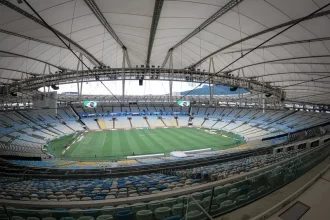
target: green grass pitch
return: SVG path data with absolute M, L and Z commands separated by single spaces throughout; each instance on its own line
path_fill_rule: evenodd
M 244 141 L 241 137 L 231 133 L 218 131 L 217 134 L 210 134 L 204 131 L 206 129 L 186 128 L 161 128 L 157 129 L 125 130 L 102 131 L 88 132 L 83 134 L 83 138 L 73 144 L 69 150 L 62 157 L 79 160 L 90 160 L 113 159 L 122 159 L 127 156 L 148 154 L 164 153 L 168 156 L 171 151 L 181 151 L 201 149 L 205 148 L 220 149 L 224 149 L 236 146 Z M 54 148 L 57 155 L 59 157 L 64 149 L 66 144 L 72 141 L 72 136 L 68 136 L 61 139 L 56 140 L 51 143 L 51 147 Z M 220 133 L 224 134 L 230 138 L 221 136 Z M 232 139 L 233 137 L 239 141 Z

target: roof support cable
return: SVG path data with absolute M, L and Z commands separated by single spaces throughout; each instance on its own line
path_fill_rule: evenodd
M 202 42 L 201 35 L 201 31 L 199 31 L 200 47 L 200 52 L 199 56 L 200 54 L 199 59 L 201 59 L 202 54 L 201 56 L 202 52 Z M 202 64 L 200 64 L 200 69 L 202 69 Z
M 53 46 L 58 47 L 60 47 L 65 48 L 61 45 L 58 45 L 54 43 L 49 42 L 42 40 L 27 36 L 17 33 L 12 32 L 7 30 L 1 29 L 0 28 L 0 33 L 3 33 L 14 36 L 21 38 L 27 39 L 37 42 L 44 44 Z
M 240 15 L 239 6 L 237 3 L 237 7 L 238 19 L 239 25 L 240 39 L 241 54 L 241 57 L 243 55 L 242 42 L 243 44 L 242 39 L 242 33 L 241 26 Z
M 329 53 L 325 55 L 317 55 L 309 56 L 293 57 L 280 59 L 264 61 L 262 62 L 254 63 L 243 66 L 225 71 L 225 73 L 229 73 L 237 71 L 239 69 L 241 69 L 254 66 L 261 65 L 265 63 L 283 64 L 304 64 L 311 65 L 311 62 L 282 62 L 284 61 L 295 60 L 313 58 L 319 58 L 330 57 Z M 312 63 L 315 65 L 330 65 L 330 63 L 325 63 L 321 62 L 323 63 Z
M 0 0 L 0 4 L 2 4 L 11 9 L 22 15 L 31 20 L 44 27 L 53 32 L 55 32 L 54 31 L 64 39 L 69 42 L 73 45 L 85 55 L 90 61 L 92 63 L 95 65 L 101 65 L 101 62 L 97 60 L 94 56 L 85 49 L 82 47 L 77 43 L 73 41 L 64 34 L 49 26 L 45 25 L 45 23 L 31 14 L 7 0 Z M 25 3 L 27 2 L 25 1 L 24 1 Z
M 30 9 L 35 13 L 48 29 L 52 31 L 61 42 L 66 46 L 68 50 L 70 50 L 79 61 L 90 71 L 92 70 L 83 62 L 83 61 L 70 47 L 56 32 L 53 28 L 49 26 L 46 22 L 39 14 L 27 1 L 28 0 L 23 0 Z M 107 88 L 103 82 L 101 82 L 105 87 L 118 102 L 120 103 L 120 100 Z M 95 77 L 97 77 L 96 75 L 95 73 Z
M 266 40 L 252 49 L 246 53 L 241 55 L 241 56 L 230 63 L 224 67 L 215 74 L 218 74 L 222 72 L 222 71 L 226 69 L 230 66 L 237 62 L 237 61 L 241 59 L 247 55 L 260 47 L 270 41 L 276 37 L 280 35 L 289 29 L 302 22 L 303 21 L 308 19 L 314 15 L 318 12 L 321 11 L 329 6 L 330 6 L 330 3 L 329 3 L 318 9 L 306 16 L 300 19 L 299 19 L 295 22 L 281 31 Z M 184 95 L 179 98 L 182 99 L 188 95 L 199 87 L 199 85 L 193 89 L 188 92 Z M 210 78 L 209 76 L 207 79 L 202 82 L 203 83 L 207 82 Z
M 2 56 L 5 57 L 3 56 L 14 57 L 20 57 L 36 61 L 43 63 L 45 63 L 54 67 L 60 70 L 68 70 L 70 69 L 63 68 L 54 64 L 52 64 L 43 60 L 42 60 L 35 58 L 26 56 L 22 54 L 15 53 L 7 51 L 0 50 L 0 54 L 1 53 L 7 54 Z
M 256 37 L 264 34 L 273 31 L 286 27 L 297 22 L 299 22 L 303 20 L 308 20 L 321 17 L 326 16 L 330 14 L 330 10 L 326 10 L 318 13 L 313 14 L 312 16 L 308 16 L 308 18 L 304 17 L 289 21 L 264 30 L 248 36 L 242 39 L 243 42 Z M 193 68 L 199 64 L 200 62 L 204 62 L 206 60 L 210 57 L 215 55 L 227 49 L 232 47 L 237 44 L 241 42 L 240 41 L 236 41 L 215 51 L 206 56 L 201 60 L 187 67 L 188 68 Z M 244 49 L 247 50 L 251 50 L 249 49 Z M 325 7 L 321 7 L 324 8 L 326 8 Z M 328 5 L 325 6 L 327 7 Z
M 180 59 L 181 57 L 180 64 L 180 68 L 181 70 L 183 66 L 182 63 L 182 43 L 180 46 Z
M 330 37 L 324 37 L 322 38 L 316 38 L 304 40 L 292 41 L 281 43 L 274 44 L 270 44 L 257 48 L 259 49 L 270 48 L 289 45 L 301 44 L 305 43 L 318 42 L 329 41 L 330 39 Z M 246 48 L 246 49 L 230 51 L 231 52 L 225 52 L 221 54 L 239 53 L 237 52 L 248 51 L 252 49 L 253 48 Z
M 104 31 L 106 30 L 104 26 L 103 36 L 102 43 L 102 61 L 104 64 L 104 51 L 105 47 L 104 49 L 105 36 L 106 32 Z M 126 57 L 124 55 L 123 53 L 123 57 Z
M 28 41 L 28 46 L 26 54 L 27 57 L 29 57 L 30 43 L 30 38 Z M 25 63 L 26 72 L 28 72 L 28 62 L 26 58 Z M 21 79 L 23 79 L 24 75 L 23 73 L 21 76 Z M 26 78 L 28 78 L 28 77 L 25 73 Z
M 169 58 L 170 51 L 174 50 L 176 48 L 180 45 L 181 45 L 187 41 L 201 31 L 218 19 L 229 11 L 231 10 L 237 5 L 244 1 L 245 0 L 232 0 L 222 7 L 210 17 L 207 19 L 190 33 L 180 41 L 168 50 L 167 54 L 165 58 L 161 67 L 164 68 Z
M 72 41 L 71 36 L 72 38 L 73 25 L 73 21 L 75 16 L 75 12 L 76 8 L 77 0 L 75 0 L 74 8 L 72 17 L 71 22 L 70 34 L 70 38 Z M 69 46 L 72 46 L 70 44 L 69 42 Z

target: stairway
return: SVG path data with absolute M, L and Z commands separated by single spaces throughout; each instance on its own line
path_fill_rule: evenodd
M 105 122 L 103 118 L 102 119 L 98 119 L 98 121 L 97 122 L 101 130 L 102 129 L 106 129 L 107 128 Z
M 151 128 L 150 123 L 149 125 L 148 119 L 145 119 L 147 123 L 149 128 Z
M 243 123 L 238 126 L 231 129 L 232 130 L 234 130 L 248 123 L 249 122 L 245 122 Z
M 74 116 L 78 119 L 77 122 L 81 124 L 83 128 L 87 129 L 87 128 L 86 124 L 82 121 L 80 116 L 78 112 L 70 105 L 69 106 Z M 70 127 L 71 126 L 66 125 L 68 128 L 74 131 L 76 131 Z
M 230 120 L 230 122 L 222 127 L 220 130 L 222 130 L 230 124 L 232 123 L 232 120 Z
M 163 118 L 160 118 L 160 119 L 164 125 L 166 128 L 167 126 L 165 122 L 164 122 Z
M 55 127 L 51 127 L 58 132 L 58 133 L 64 135 L 62 134 L 66 134 L 65 133 L 61 131 L 57 128 Z
M 218 120 L 210 127 L 213 128 L 219 121 Z
M 205 119 L 204 119 L 203 123 L 202 121 L 201 128 L 203 125 L 206 121 Z
M 43 140 L 45 139 L 45 137 L 34 134 L 30 134 L 30 136 L 38 139 Z M 27 142 L 31 142 L 33 141 L 29 141 Z
M 70 105 L 69 106 L 73 114 L 77 119 L 78 117 L 80 121 L 81 118 L 78 112 Z M 69 115 L 65 110 L 63 111 L 65 112 Z
M 43 127 L 43 129 L 48 130 L 46 131 L 52 132 L 52 133 L 57 135 L 57 136 L 62 134 L 64 133 L 60 133 L 57 129 L 56 132 L 51 130 L 47 127 Z M 54 135 L 53 134 L 53 136 L 54 136 Z
M 38 130 L 41 132 L 54 137 L 58 137 L 57 136 L 51 133 L 48 133 L 51 131 L 49 131 L 45 128 L 41 126 L 43 128 L 41 130 L 33 127 L 33 129 Z

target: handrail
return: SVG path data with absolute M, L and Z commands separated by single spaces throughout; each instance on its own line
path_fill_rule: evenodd
M 304 156 L 321 149 L 330 146 L 330 143 L 326 143 L 317 147 L 309 149 L 300 154 L 274 164 L 266 166 L 257 170 L 248 173 L 235 176 L 223 180 L 219 180 L 197 186 L 193 186 L 189 188 L 180 189 L 180 190 L 166 192 L 162 192 L 158 194 L 154 194 L 135 197 L 120 198 L 108 200 L 82 201 L 60 202 L 50 202 L 41 203 L 38 201 L 24 201 L 6 200 L 0 199 L 0 204 L 11 206 L 29 208 L 68 208 L 76 208 L 74 207 L 84 208 L 116 205 L 125 204 L 130 204 L 155 200 L 161 200 L 166 198 L 179 196 L 186 195 L 196 192 L 206 190 L 217 186 L 224 185 L 228 183 L 237 182 L 246 179 L 264 171 L 270 170 L 277 167 L 277 166 L 285 164 L 298 158 Z
M 330 169 L 330 165 L 329 165 L 326 167 L 312 179 L 292 194 L 287 197 L 280 202 L 275 205 L 269 209 L 262 213 L 256 216 L 249 220 L 262 220 L 266 219 L 270 217 L 278 211 L 290 204 L 293 201 L 297 198 L 309 188 L 319 179 Z

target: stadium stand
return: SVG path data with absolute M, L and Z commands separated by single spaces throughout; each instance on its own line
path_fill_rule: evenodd
M 117 117 L 115 121 L 115 128 L 122 129 L 126 129 L 131 128 L 131 126 L 130 122 L 127 117 L 123 116 L 124 117 Z
M 178 126 L 187 126 L 188 125 L 189 117 L 188 116 L 184 116 L 180 115 L 177 120 Z
M 71 1 L 1 0 L 0 43 L 0 220 L 205 220 L 209 219 L 234 220 L 258 220 L 275 219 L 292 220 L 329 220 L 330 146 L 330 106 L 329 91 L 330 43 L 330 2 L 326 0 L 281 1 L 269 0 L 206 0 L 179 1 L 149 0 L 87 0 Z M 298 213 L 303 206 L 304 212 Z
M 303 153 L 291 152 L 274 155 L 257 156 L 194 170 L 172 171 L 172 175 L 156 174 L 151 174 L 140 176 L 131 176 L 119 178 L 72 180 L 28 180 L 18 184 L 18 178 L 0 177 L 1 188 L 0 201 L 9 200 L 28 202 L 33 205 L 39 201 L 48 202 L 57 202 L 58 205 L 49 205 L 52 209 L 43 210 L 15 208 L 11 206 L 6 207 L 7 212 L 10 217 L 18 216 L 22 218 L 34 217 L 41 218 L 47 217 L 61 218 L 65 216 L 79 218 L 86 216 L 102 219 L 105 214 L 110 218 L 118 218 L 123 214 L 123 210 L 131 216 L 139 219 L 147 213 L 151 216 L 172 216 L 197 215 L 199 220 L 204 213 L 194 201 L 198 202 L 201 207 L 214 216 L 242 206 L 273 191 L 290 182 L 304 173 L 328 156 L 330 152 L 328 148 L 321 147 L 320 149 L 315 148 Z M 90 201 L 89 206 L 94 201 L 103 200 L 107 203 L 129 197 L 125 204 L 120 204 L 95 206 L 91 209 L 79 207 L 79 201 Z M 65 202 L 75 204 L 69 208 L 61 209 L 55 207 Z M 158 199 L 162 193 L 176 196 L 171 196 L 166 199 Z M 212 185 L 208 186 L 204 181 L 208 179 L 213 180 Z M 143 198 L 139 203 L 135 202 L 136 195 Z M 216 172 L 205 173 L 205 170 Z M 227 182 L 226 177 L 232 177 Z M 166 207 L 167 213 L 162 212 Z M 239 175 L 233 178 L 235 174 Z
M 151 127 L 163 127 L 165 126 L 161 119 L 158 118 L 158 116 L 148 116 L 148 119 L 147 119 Z
M 145 119 L 142 118 L 144 117 L 134 116 L 132 118 L 132 123 L 133 127 L 138 128 L 143 128 L 148 127 L 148 124 L 147 124 Z
M 311 114 L 310 112 L 301 113 L 300 111 L 296 112 L 290 110 L 277 112 L 269 110 L 264 113 L 253 109 L 231 110 L 227 108 L 208 108 L 202 107 L 197 109 L 209 115 L 207 120 L 203 117 L 194 116 L 192 122 L 193 126 L 225 130 L 241 135 L 251 140 L 265 138 L 286 133 L 290 133 L 289 140 L 294 140 L 291 135 L 297 130 L 303 128 L 312 127 L 329 121 L 329 116 L 324 113 Z M 51 140 L 60 136 L 74 133 L 78 131 L 83 131 L 82 123 L 76 121 L 74 114 L 68 107 L 58 110 L 58 114 L 54 116 L 54 113 L 44 110 L 35 112 L 32 110 L 20 112 L 11 112 L 2 118 L 1 123 L 2 127 L 0 141 L 3 143 L 9 142 L 19 146 L 37 146 L 40 150 L 42 145 L 46 143 L 46 140 Z M 132 116 L 132 127 L 126 116 L 117 116 L 116 128 L 148 127 L 147 121 L 140 115 Z M 151 107 L 148 108 L 148 123 L 153 127 L 176 126 L 176 121 L 173 115 L 162 116 L 163 122 L 149 110 Z M 86 125 L 87 129 L 96 130 L 101 129 L 95 119 L 99 118 L 103 119 L 106 128 L 113 128 L 112 116 L 104 116 L 100 117 L 95 115 L 90 117 L 82 117 L 82 122 Z M 188 125 L 189 116 L 185 116 L 188 112 L 179 112 L 177 123 L 181 126 Z M 306 138 L 315 136 L 315 130 L 306 130 Z M 306 119 L 300 115 L 307 115 L 311 119 Z M 82 108 L 75 108 L 76 112 L 82 111 Z M 111 109 L 122 110 L 118 106 Z M 161 107 L 165 110 L 166 108 L 170 111 L 171 107 Z M 300 123 L 299 118 L 304 119 L 304 123 Z M 219 117 L 213 117 L 218 114 L 223 115 Z M 46 114 L 41 119 L 40 114 Z M 132 115 L 131 111 L 125 114 Z M 245 115 L 241 117 L 235 117 L 240 115 Z M 140 111 L 135 113 L 143 114 Z M 295 127 L 295 123 L 300 125 Z M 170 115 L 174 112 L 168 112 Z M 136 106 L 133 110 L 137 110 Z M 158 107 L 154 107 L 155 111 Z M 242 121 L 244 119 L 248 120 Z
M 92 130 L 96 130 L 100 129 L 100 128 L 95 120 L 97 118 L 93 119 L 95 118 L 83 118 L 82 121 L 88 128 Z
M 132 175 L 125 177 L 114 177 L 90 179 L 69 179 L 65 180 L 57 179 L 48 180 L 35 178 L 31 180 L 1 178 L 1 185 L 0 200 L 8 201 L 51 202 L 61 203 L 66 202 L 74 205 L 60 212 L 49 209 L 47 216 L 58 218 L 58 216 L 76 217 L 93 216 L 94 219 L 102 217 L 106 213 L 113 218 L 118 218 L 124 211 L 133 217 L 140 218 L 146 213 L 152 216 L 162 216 L 165 209 L 168 217 L 176 215 L 183 217 L 186 210 L 178 201 L 187 202 L 184 207 L 188 207 L 187 216 L 193 215 L 200 219 L 203 215 L 203 211 L 190 200 L 186 201 L 192 196 L 200 205 L 204 209 L 212 215 L 217 215 L 238 207 L 264 195 L 301 175 L 328 155 L 330 151 L 325 147 L 321 153 L 310 143 L 311 147 L 307 148 L 298 147 L 291 151 L 282 150 L 277 153 L 266 153 L 256 156 L 246 156 L 240 159 L 233 159 L 229 161 L 197 166 L 189 168 L 165 169 L 161 173 L 151 173 L 140 175 Z M 52 160 L 37 161 L 33 160 L 10 160 L 10 164 L 25 167 L 29 169 L 40 168 L 71 170 L 102 169 L 112 168 L 160 165 L 177 161 L 181 163 L 185 161 L 191 163 L 200 159 L 211 157 L 226 157 L 260 149 L 271 149 L 275 146 L 283 146 L 287 143 L 294 143 L 305 139 L 307 144 L 309 139 L 322 136 L 327 134 L 328 127 L 309 129 L 297 133 L 292 124 L 300 122 L 298 117 L 293 117 L 295 113 L 291 112 L 278 112 L 268 111 L 263 114 L 255 110 L 236 110 L 203 108 L 199 109 L 205 111 L 202 117 L 194 116 L 193 126 L 217 129 L 236 133 L 252 140 L 240 146 L 224 150 L 213 150 L 193 153 L 187 158 L 178 158 L 170 156 L 165 156 L 153 158 L 141 158 L 133 160 L 88 162 Z M 32 122 L 26 119 L 24 124 L 16 125 L 12 121 L 10 125 L 19 129 L 7 132 L 2 131 L 0 150 L 0 155 L 25 157 L 32 158 L 38 157 L 43 158 L 50 157 L 42 149 L 47 140 L 84 130 L 81 123 L 74 117 L 61 110 L 61 116 L 48 112 L 49 117 L 44 117 L 41 121 L 38 114 L 45 114 L 31 110 L 27 113 Z M 9 215 L 13 217 L 18 216 L 24 219 L 31 217 L 44 218 L 43 211 L 32 209 L 21 208 L 7 207 Z M 148 107 L 148 121 L 150 125 L 163 127 L 170 123 L 175 124 L 176 120 L 173 115 L 162 115 L 162 120 L 151 112 Z M 81 117 L 87 129 L 101 129 L 95 118 L 103 119 L 107 128 L 112 125 L 112 116 L 96 116 Z M 248 174 L 248 179 L 242 179 L 219 186 L 214 186 L 213 196 L 211 188 L 200 191 L 190 192 L 188 196 L 184 191 L 205 186 L 209 184 L 238 178 Z M 76 202 L 95 201 L 115 202 L 111 207 L 105 206 L 94 206 L 93 211 L 81 207 Z M 127 117 L 132 113 L 127 111 L 125 116 L 116 116 L 116 128 L 132 128 Z M 133 128 L 149 127 L 142 115 L 132 116 L 132 124 Z M 317 115 L 313 114 L 308 117 L 315 117 L 306 127 L 321 124 L 330 119 L 323 114 Z M 287 139 L 286 137 L 262 141 L 261 138 L 282 134 L 292 130 Z M 287 171 L 287 167 L 298 166 L 304 160 L 304 165 L 299 168 L 294 176 Z M 188 124 L 189 116 L 183 114 L 178 116 L 178 124 Z M 166 197 L 169 199 L 156 199 L 166 193 L 178 195 Z M 115 203 L 125 198 L 129 198 L 133 202 Z M 134 198 L 142 198 L 142 203 L 134 203 Z M 265 168 L 269 170 L 258 174 L 253 174 Z M 157 198 L 145 200 L 145 196 L 154 196 Z M 13 172 L 14 168 L 5 168 L 6 172 Z M 274 164 L 283 164 L 274 168 L 270 169 Z M 217 114 L 223 115 L 219 117 L 213 117 Z M 211 210 L 208 208 L 212 200 Z M 55 210 L 59 210 L 55 206 L 51 206 Z M 161 110 L 155 106 L 155 111 Z M 308 150 L 316 153 L 306 153 Z M 6 163 L 1 166 L 11 166 Z M 14 111 L 11 115 L 17 115 Z M 274 186 L 274 180 L 278 185 Z M 299 160 L 294 158 L 305 158 Z M 241 112 L 244 116 L 240 117 Z
M 79 197 L 83 202 L 85 197 L 102 199 L 119 198 L 130 196 L 130 194 L 139 195 L 145 195 L 162 191 L 166 189 L 175 190 L 179 187 L 190 186 L 196 183 L 203 183 L 231 177 L 235 175 L 239 175 L 250 172 L 275 163 L 300 155 L 305 150 L 296 150 L 298 151 L 282 152 L 283 153 L 254 156 L 213 165 L 181 170 L 171 171 L 167 171 L 169 175 L 157 174 L 152 174 L 140 176 L 133 176 L 126 178 L 110 178 L 102 180 L 75 180 L 69 181 L 65 180 L 49 181 L 45 180 L 28 181 L 21 183 L 24 186 L 19 188 L 26 193 L 20 196 L 19 192 L 11 193 L 13 188 L 17 187 L 18 182 L 13 182 L 2 186 L 2 198 L 10 199 L 8 198 L 22 200 L 25 194 L 30 200 L 33 197 L 36 199 L 47 199 L 52 201 L 70 198 L 78 198 L 75 196 L 82 194 Z M 45 196 L 30 196 L 36 191 Z M 179 183 L 184 183 L 179 186 L 176 185 Z M 72 201 L 77 201 L 77 199 L 73 199 Z

